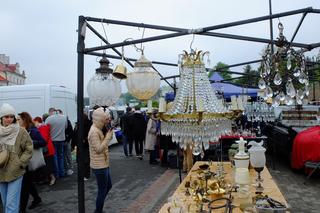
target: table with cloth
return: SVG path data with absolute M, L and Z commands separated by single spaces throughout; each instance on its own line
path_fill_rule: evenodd
M 171 198 L 171 202 L 165 203 L 160 210 L 159 213 L 169 213 L 170 209 L 173 204 L 172 200 L 178 200 L 182 202 L 182 207 L 187 210 L 189 206 L 189 212 L 196 212 L 195 210 L 191 210 L 192 206 L 196 207 L 196 201 L 193 200 L 191 195 L 186 195 L 186 190 L 187 190 L 185 186 L 187 181 L 192 181 L 196 174 L 199 169 L 199 165 L 208 164 L 210 167 L 210 171 L 215 172 L 217 168 L 217 162 L 210 163 L 206 161 L 199 161 L 194 164 L 191 170 L 178 187 L 173 194 Z M 261 174 L 261 175 L 264 180 L 262 184 L 264 188 L 264 194 L 268 195 L 269 197 L 282 203 L 288 205 L 284 197 L 274 181 L 267 168 L 265 167 Z M 230 162 L 223 162 L 223 168 L 226 173 L 225 178 L 226 182 L 232 185 L 234 182 L 234 174 L 233 169 Z M 257 174 L 253 169 L 249 169 L 252 184 L 249 185 L 252 198 L 255 195 L 255 187 L 254 185 Z M 236 192 L 232 192 L 233 198 L 232 203 L 235 207 L 232 212 L 242 212 L 240 209 L 240 202 Z M 224 212 L 225 210 L 224 208 L 222 209 L 214 210 L 214 212 Z M 224 197 L 228 197 L 227 193 Z
M 302 169 L 304 166 L 306 162 L 320 162 L 320 126 L 315 126 L 310 128 L 309 128 L 298 133 L 293 142 L 292 155 L 291 164 L 292 168 L 297 169 Z

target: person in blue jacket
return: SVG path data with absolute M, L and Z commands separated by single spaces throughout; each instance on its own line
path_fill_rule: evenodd
M 29 205 L 29 209 L 31 209 L 35 208 L 40 205 L 42 201 L 38 193 L 34 183 L 34 171 L 29 171 L 28 166 L 27 168 L 23 178 L 22 185 L 20 204 L 20 211 L 21 213 L 26 212 L 26 208 L 28 203 L 29 198 L 29 194 L 31 194 L 33 198 L 33 200 L 30 206 Z M 29 134 L 33 142 L 33 147 L 34 149 L 38 149 L 42 147 L 46 147 L 46 142 L 43 138 L 38 130 L 35 126 L 29 113 L 25 112 L 23 112 L 18 114 L 19 116 L 17 119 L 21 127 L 25 128 L 26 130 Z

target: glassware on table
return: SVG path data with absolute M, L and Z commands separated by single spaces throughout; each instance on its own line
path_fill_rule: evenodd
M 265 167 L 266 161 L 265 153 L 266 149 L 262 146 L 263 142 L 263 141 L 260 143 L 256 143 L 255 141 L 251 141 L 248 144 L 253 146 L 249 149 L 250 157 L 250 162 L 252 166 L 258 174 L 258 176 L 256 180 L 257 181 L 256 192 L 257 193 L 261 194 L 262 193 L 264 188 L 262 186 L 263 179 L 261 177 L 261 173 Z

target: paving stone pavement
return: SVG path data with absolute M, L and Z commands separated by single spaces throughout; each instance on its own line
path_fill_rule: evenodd
M 307 175 L 304 172 L 291 170 L 288 162 L 284 161 L 280 158 L 276 159 L 275 169 L 274 171 L 270 165 L 269 170 L 272 176 L 291 207 L 291 212 L 298 213 L 320 213 L 320 178 L 319 171 L 313 175 L 311 177 L 308 181 L 306 178 Z
M 141 161 L 133 157 L 129 158 L 124 158 L 122 152 L 122 147 L 119 145 L 110 148 L 110 168 L 113 186 L 107 197 L 105 204 L 105 211 L 108 213 L 116 213 L 120 212 L 127 213 L 153 213 L 158 211 L 167 199 L 171 195 L 178 185 L 178 177 L 177 170 L 172 170 L 158 166 L 153 166 L 149 165 L 147 159 Z M 296 213 L 320 213 L 320 177 L 319 173 L 313 176 L 304 184 L 306 177 L 304 173 L 292 171 L 288 163 L 284 162 L 280 159 L 276 159 L 276 170 L 272 169 L 271 165 L 267 165 L 272 176 L 291 207 L 291 212 Z M 77 201 L 77 187 L 76 174 L 58 181 L 54 186 L 50 187 L 46 185 L 39 185 L 38 188 L 44 203 L 39 207 L 33 210 L 27 211 L 30 213 L 55 213 L 78 212 Z M 96 185 L 95 178 L 92 176 L 89 180 L 85 182 L 85 204 L 86 212 L 90 213 L 94 211 L 96 191 Z M 0 206 L 0 213 L 2 212 Z
M 125 158 L 120 144 L 109 148 L 110 154 L 110 168 L 112 183 L 113 185 L 106 199 L 104 209 L 106 213 L 133 212 L 157 212 L 166 201 L 178 185 L 179 180 L 178 175 L 176 170 L 172 170 L 155 165 L 150 165 L 146 156 L 142 161 L 134 157 Z M 77 197 L 77 173 L 57 181 L 54 186 L 42 185 L 37 185 L 38 190 L 43 201 L 42 205 L 32 210 L 26 211 L 29 213 L 69 213 L 78 212 Z M 92 175 L 88 181 L 85 181 L 85 212 L 92 213 L 94 212 L 97 187 L 96 186 L 95 177 Z M 0 207 L 0 213 L 2 213 L 1 205 Z

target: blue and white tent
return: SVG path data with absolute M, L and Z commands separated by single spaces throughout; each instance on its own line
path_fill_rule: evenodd
M 231 83 L 219 82 L 225 79 L 219 74 L 220 73 L 214 72 L 209 79 L 211 81 L 213 81 L 213 83 L 211 83 L 212 86 L 216 91 L 221 92 L 226 99 L 230 98 L 233 95 L 237 95 L 235 96 L 242 95 L 247 95 L 254 98 L 255 97 L 257 97 L 257 94 L 259 89 L 257 88 L 244 88 L 234 85 Z

